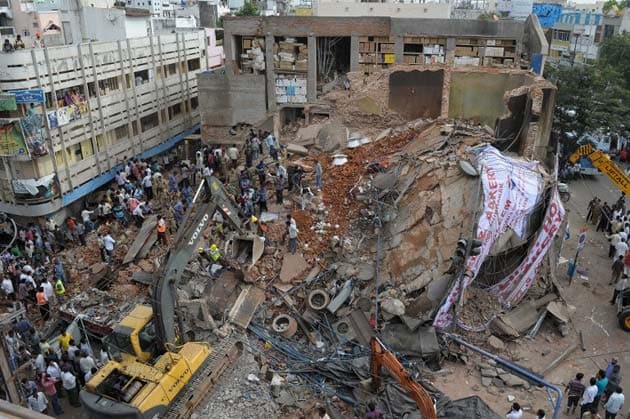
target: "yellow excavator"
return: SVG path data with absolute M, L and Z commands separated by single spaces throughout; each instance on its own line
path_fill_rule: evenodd
M 610 179 L 625 195 L 630 196 L 630 177 L 611 160 L 609 155 L 600 150 L 594 149 L 592 145 L 586 144 L 579 147 L 568 159 L 572 164 L 577 164 L 581 157 L 587 157 L 592 162 L 593 166 L 610 178 Z
M 138 305 L 114 329 L 104 342 L 112 358 L 89 380 L 79 396 L 91 418 L 144 419 L 157 417 L 164 418 L 188 418 L 228 366 L 241 355 L 242 345 L 234 336 L 223 338 L 217 347 L 211 348 L 206 342 L 183 342 L 186 331 L 178 307 L 176 286 L 189 260 L 196 252 L 205 230 L 215 211 L 220 211 L 225 221 L 234 227 L 234 253 L 248 254 L 248 262 L 253 265 L 263 252 L 264 246 L 262 239 L 245 231 L 239 218 L 221 182 L 214 177 L 208 176 L 199 188 L 176 237 L 176 242 L 152 287 L 152 306 Z M 203 187 L 205 191 L 205 199 L 200 206 L 197 202 Z M 240 250 L 236 244 L 240 244 L 245 250 Z

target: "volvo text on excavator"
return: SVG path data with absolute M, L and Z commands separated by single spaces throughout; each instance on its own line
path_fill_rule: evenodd
M 570 163 L 575 164 L 578 162 L 581 157 L 587 157 L 592 162 L 593 166 L 610 178 L 610 179 L 618 188 L 622 192 L 626 195 L 630 195 L 630 177 L 609 158 L 611 157 L 602 151 L 594 149 L 591 144 L 586 144 L 579 147 L 568 159 Z
M 172 248 L 152 287 L 152 307 L 139 305 L 114 328 L 112 335 L 106 338 L 105 342 L 111 358 L 86 384 L 85 389 L 80 393 L 82 402 L 92 418 L 122 418 L 187 417 L 227 367 L 241 355 L 242 343 L 228 337 L 224 338 L 214 350 L 205 342 L 184 342 L 190 334 L 178 309 L 177 293 L 175 288 L 191 257 L 195 254 L 205 230 L 215 211 L 219 211 L 235 231 L 230 241 L 233 248 L 232 255 L 241 259 L 240 263 L 253 265 L 262 254 L 264 249 L 263 240 L 251 233 L 245 232 L 237 213 L 220 181 L 214 177 L 210 176 L 205 178 L 198 190 L 175 239 L 176 244 Z M 205 197 L 201 200 L 202 190 L 205 189 Z

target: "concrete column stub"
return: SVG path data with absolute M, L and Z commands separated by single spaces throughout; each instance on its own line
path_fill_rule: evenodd
M 317 97 L 317 40 L 314 34 L 310 33 L 307 40 L 308 56 L 308 62 L 307 85 L 307 102 L 314 102 Z
M 395 63 L 398 64 L 404 64 L 404 38 L 400 35 L 396 35 L 394 39 L 395 45 Z
M 265 58 L 267 94 L 267 105 L 269 111 L 275 111 L 277 107 L 275 91 L 275 81 L 276 77 L 274 68 L 273 51 L 274 42 L 275 40 L 273 34 L 269 33 L 265 33 Z
M 351 33 L 351 38 L 350 55 L 351 53 L 350 62 L 350 71 L 354 72 L 360 70 L 359 61 L 359 35 L 355 33 Z

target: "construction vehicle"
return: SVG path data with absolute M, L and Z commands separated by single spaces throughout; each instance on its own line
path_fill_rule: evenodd
M 432 397 L 429 394 L 421 385 L 412 379 L 407 371 L 397 358 L 391 351 L 387 350 L 380 340 L 374 336 L 370 342 L 372 354 L 371 355 L 371 366 L 372 386 L 376 392 L 380 386 L 381 376 L 381 368 L 385 367 L 388 371 L 400 384 L 409 394 L 416 404 L 421 415 L 422 419 L 437 419 L 437 414 L 435 404 Z
M 625 289 L 620 292 L 617 298 L 617 316 L 620 327 L 626 332 L 630 332 L 630 289 Z
M 91 417 L 99 418 L 112 417 L 119 418 L 188 417 L 201 402 L 226 368 L 240 356 L 242 345 L 234 336 L 224 338 L 214 350 L 205 342 L 184 342 L 185 338 L 190 336 L 177 300 L 176 285 L 181 278 L 190 258 L 196 253 L 204 232 L 215 211 L 219 209 L 224 219 L 236 229 L 232 240 L 233 254 L 245 258 L 253 265 L 263 253 L 264 248 L 263 241 L 252 233 L 245 232 L 222 184 L 218 179 L 210 176 L 205 178 L 196 193 L 194 199 L 176 236 L 174 245 L 152 288 L 152 307 L 140 305 L 135 307 L 114 329 L 112 334 L 104 340 L 112 358 L 86 384 L 86 388 L 80 394 L 82 402 Z M 206 197 L 200 205 L 197 201 L 204 188 Z
M 610 178 L 610 179 L 618 188 L 622 192 L 626 195 L 630 195 L 630 177 L 611 160 L 609 155 L 602 151 L 594 149 L 592 145 L 586 144 L 578 147 L 577 151 L 572 154 L 568 159 L 570 163 L 575 164 L 583 157 L 585 157 L 592 162 L 593 166 Z

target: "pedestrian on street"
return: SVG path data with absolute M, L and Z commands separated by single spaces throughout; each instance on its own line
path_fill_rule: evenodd
M 604 392 L 604 399 L 607 400 L 610 398 L 611 394 L 613 394 L 616 388 L 620 385 L 622 377 L 620 370 L 621 368 L 619 364 L 613 366 L 613 371 L 607 376 L 608 380 L 608 384 Z
M 61 375 L 62 384 L 64 389 L 68 395 L 69 402 L 71 406 L 76 407 L 80 407 L 81 405 L 79 398 L 79 391 L 75 375 L 70 372 L 70 368 L 65 365 Z
M 50 400 L 53 407 L 54 414 L 59 417 L 63 412 L 60 403 L 56 386 L 58 379 L 53 377 L 48 373 L 43 373 L 41 379 L 41 383 L 44 389 L 44 393 Z
M 605 410 L 605 419 L 615 419 L 617 415 L 623 407 L 625 399 L 622 388 L 617 386 L 614 393 L 610 397 L 607 402 L 603 406 Z
M 295 254 L 297 249 L 297 242 L 299 230 L 298 230 L 296 225 L 290 222 L 288 222 L 288 235 L 289 239 L 288 246 L 289 251 L 291 254 Z
M 276 203 L 282 205 L 283 203 L 283 199 L 284 181 L 285 183 L 284 177 L 280 176 L 275 177 L 275 181 Z
M 577 407 L 580 399 L 584 393 L 585 389 L 585 386 L 582 380 L 585 374 L 581 373 L 577 373 L 574 379 L 571 380 L 566 387 L 564 391 L 568 393 L 568 398 L 566 412 L 569 415 L 569 411 L 572 407 L 571 413 L 574 414 Z
M 612 266 L 612 273 L 609 285 L 611 285 L 615 283 L 619 280 L 624 269 L 624 260 L 624 256 L 618 256 L 618 257 L 614 262 Z M 630 259 L 628 256 L 630 254 L 628 251 L 625 256 L 625 258 L 626 258 Z
M 62 282 L 60 278 L 56 280 L 54 289 L 56 298 L 59 304 L 63 304 L 65 299 L 65 287 L 63 281 Z
M 510 410 L 506 415 L 506 419 L 521 419 L 523 415 L 523 411 L 521 408 L 520 404 L 515 402 L 512 406 Z
M 167 226 L 165 221 L 163 217 L 160 215 L 158 220 L 157 227 L 157 233 L 158 243 L 160 243 L 164 245 L 167 245 L 167 239 L 166 234 Z
M 103 237 L 104 248 L 106 252 L 108 258 L 107 262 L 111 264 L 113 261 L 113 256 L 114 246 L 117 242 L 112 238 L 110 234 L 108 233 L 107 235 Z
M 616 259 L 620 256 L 625 256 L 625 255 L 628 250 L 628 245 L 626 242 L 627 239 L 623 238 L 619 241 L 615 247 L 616 251 L 615 256 Z
M 614 357 L 613 357 L 609 363 L 605 371 L 606 376 L 609 377 L 612 373 L 615 366 L 618 365 L 618 359 Z
M 594 411 L 592 410 L 593 413 L 596 413 L 601 399 L 608 384 L 608 379 L 605 374 L 605 371 L 600 369 L 597 374 L 596 378 L 597 378 L 596 384 L 598 391 L 595 399 L 593 403 L 594 407 Z
M 36 389 L 32 391 L 32 394 L 27 398 L 28 407 L 32 410 L 44 415 L 48 414 L 47 413 L 48 405 L 48 400 L 42 391 L 40 392 Z
M 322 190 L 322 180 L 323 170 L 321 164 L 319 160 L 316 160 L 315 165 L 315 176 L 317 192 Z
M 148 172 L 142 180 L 141 185 L 143 186 L 145 194 L 147 198 L 147 201 L 151 201 L 153 198 L 153 183 L 150 171 L 148 171 Z
M 376 404 L 372 401 L 368 402 L 368 409 L 364 417 L 364 419 L 380 419 L 382 418 L 384 414 L 381 410 L 377 408 Z
M 610 302 L 612 306 L 613 305 L 616 304 L 617 297 L 618 297 L 620 293 L 621 293 L 630 286 L 630 279 L 627 275 L 623 274 L 621 279 L 614 285 L 614 289 L 612 298 Z
M 597 381 L 595 377 L 591 377 L 589 381 L 589 386 L 585 390 L 583 394 L 580 411 L 580 417 L 581 419 L 585 412 L 592 412 L 593 407 L 596 411 L 597 409 L 596 404 L 594 403 L 597 395 L 598 389 L 596 383 Z
M 601 202 L 599 198 L 595 198 L 595 200 L 589 213 L 590 215 L 590 220 L 592 224 L 596 224 L 599 222 L 601 215 L 601 208 L 602 210 Z
M 43 288 L 40 286 L 36 295 L 36 299 L 40 314 L 43 320 L 46 321 L 50 318 L 50 309 L 48 301 L 46 298 Z

